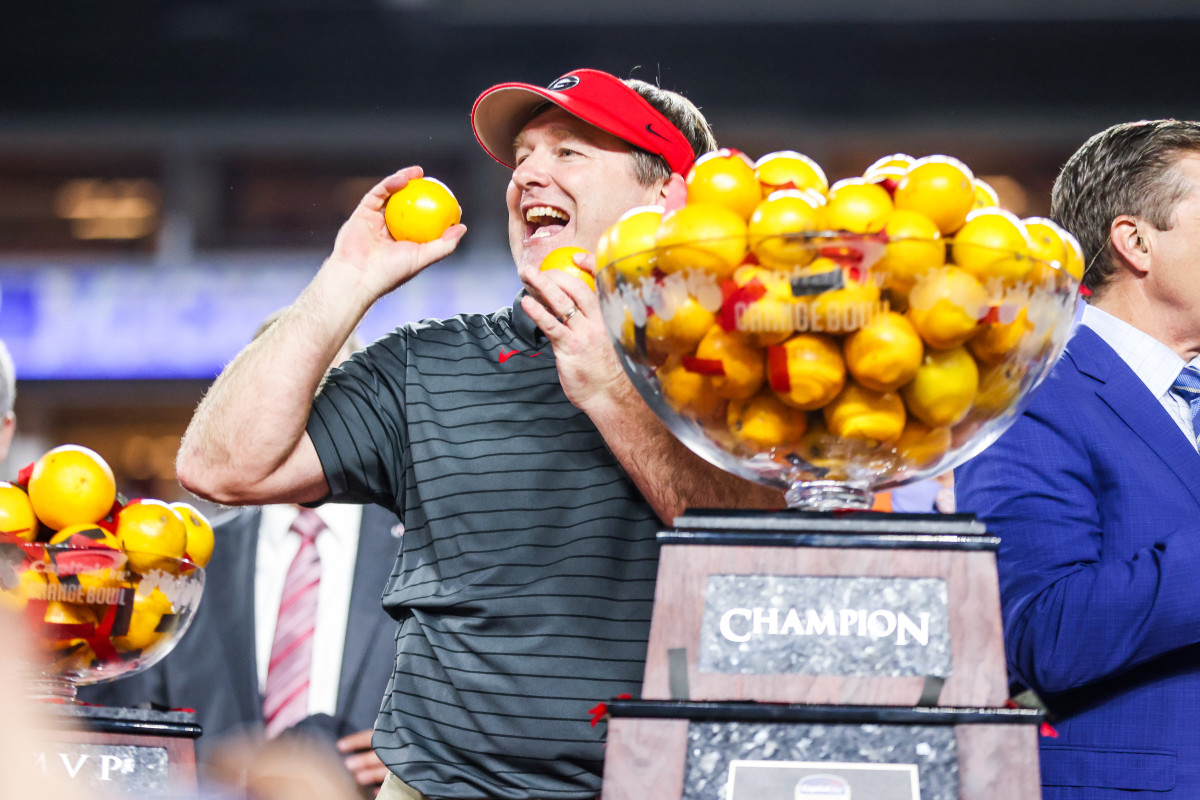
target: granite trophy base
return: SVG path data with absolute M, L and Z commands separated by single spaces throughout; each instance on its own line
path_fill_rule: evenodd
M 1037 763 L 1039 712 L 1030 709 L 924 708 L 783 705 L 747 703 L 697 703 L 613 700 L 608 706 L 609 718 L 602 800 L 904 800 L 1027 800 L 1041 796 Z
M 642 699 L 901 706 L 1000 707 L 1008 697 L 995 557 L 998 540 L 970 515 L 913 515 L 870 512 L 837 513 L 698 511 L 677 518 L 674 529 L 660 533 L 661 552 L 642 694 Z
M 46 772 L 66 779 L 81 789 L 81 796 L 89 796 L 87 789 L 112 794 L 127 794 L 138 797 L 195 797 L 197 786 L 194 740 L 202 734 L 193 712 L 167 711 L 68 704 L 47 704 L 40 709 L 52 727 L 40 734 L 44 742 L 37 766 Z

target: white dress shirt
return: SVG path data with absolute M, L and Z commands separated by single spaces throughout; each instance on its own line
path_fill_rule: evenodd
M 317 614 L 313 645 L 313 659 L 308 698 L 309 714 L 335 714 L 351 592 L 357 553 L 362 512 L 361 506 L 350 504 L 326 504 L 316 509 L 327 528 L 317 536 L 316 544 L 321 564 Z M 263 506 L 257 548 L 255 583 L 255 626 L 257 674 L 260 693 L 265 686 L 268 665 L 286 572 L 299 547 L 299 537 L 288 533 L 300 510 L 292 505 Z
M 1126 322 L 1089 304 L 1083 311 L 1082 323 L 1090 328 L 1115 350 L 1156 398 L 1176 423 L 1194 448 L 1198 448 L 1193 429 L 1189 403 L 1170 389 L 1186 362 L 1168 346 Z M 1200 357 L 1192 361 L 1193 365 L 1200 366 Z

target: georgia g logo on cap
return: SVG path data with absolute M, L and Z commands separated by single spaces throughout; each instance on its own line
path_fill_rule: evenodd
M 579 78 L 573 75 L 568 75 L 557 79 L 546 87 L 552 91 L 563 91 L 571 88 L 579 84 Z

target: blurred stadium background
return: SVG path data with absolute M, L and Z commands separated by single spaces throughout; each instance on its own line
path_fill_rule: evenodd
M 1000 189 L 1004 204 L 1023 215 L 1046 214 L 1053 176 L 1084 138 L 1114 122 L 1153 117 L 1200 118 L 1200 4 L 1192 0 L 1014 0 L 1010 2 L 899 0 L 574 0 L 167 0 L 155 4 L 75 1 L 6 8 L 0 39 L 0 332 L 14 354 L 19 377 L 19 440 L 0 473 L 6 479 L 50 446 L 70 441 L 95 448 L 113 464 L 125 493 L 177 499 L 172 462 L 181 432 L 204 389 L 268 313 L 290 302 L 311 276 L 355 202 L 381 175 L 415 162 L 457 191 L 470 232 L 458 253 L 377 306 L 362 326 L 369 339 L 414 318 L 493 309 L 509 302 L 519 288 L 505 243 L 503 193 L 508 174 L 476 147 L 467 121 L 472 101 L 483 88 L 505 79 L 547 83 L 573 66 L 594 66 L 682 91 L 704 109 L 722 142 L 756 157 L 779 148 L 801 150 L 821 162 L 832 180 L 859 173 L 875 158 L 893 152 L 955 154 Z

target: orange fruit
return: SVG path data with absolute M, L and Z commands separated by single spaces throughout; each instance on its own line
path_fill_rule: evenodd
M 1067 246 L 1062 234 L 1066 232 L 1052 220 L 1042 217 L 1030 217 L 1021 220 L 1029 236 L 1030 244 L 1030 255 L 1035 261 L 1032 265 L 1028 276 L 1030 281 L 1037 287 L 1048 281 L 1052 288 L 1056 284 L 1055 268 L 1065 269 L 1067 258 Z
M 824 419 L 829 431 L 837 436 L 875 443 L 897 440 L 904 430 L 906 418 L 905 406 L 899 395 L 894 392 L 875 392 L 851 381 L 843 389 L 823 410 Z
M 575 277 L 584 282 L 591 290 L 595 292 L 595 281 L 593 276 L 585 270 L 577 266 L 574 262 L 574 257 L 578 254 L 585 254 L 589 251 L 579 247 L 565 246 L 551 251 L 545 256 L 540 266 L 540 271 L 559 270 Z
M 28 484 L 29 499 L 38 518 L 50 528 L 57 530 L 73 524 L 98 522 L 109 513 L 116 498 L 116 485 L 112 469 L 101 456 L 88 448 L 75 445 L 63 445 L 47 452 L 35 462 Z
M 978 360 L 990 364 L 1004 360 L 1012 352 L 1016 350 L 1033 328 L 1028 319 L 1027 309 L 1021 308 L 1010 322 L 991 322 L 967 342 L 967 347 Z
M 923 362 L 913 379 L 900 390 L 909 412 L 931 427 L 951 426 L 961 420 L 972 407 L 979 384 L 979 372 L 975 361 L 965 348 L 959 347 L 947 350 L 927 352 Z
M 43 617 L 44 622 L 53 625 L 95 625 L 98 621 L 94 612 L 88 605 L 81 603 L 71 603 L 54 600 L 47 603 Z M 40 643 L 48 646 L 52 649 L 63 649 L 86 642 L 84 638 L 67 636 L 60 638 L 55 638 L 52 634 L 56 632 L 51 628 L 38 639 Z
M 735 439 L 749 450 L 757 452 L 765 452 L 782 445 L 799 442 L 807 427 L 807 413 L 786 405 L 768 388 L 747 399 L 730 400 L 727 412 L 727 422 Z
M 69 545 L 73 547 L 90 548 L 104 548 L 116 550 L 121 550 L 120 540 L 111 532 L 93 523 L 83 523 L 66 527 L 53 534 L 48 543 L 52 545 Z
M 926 270 L 942 266 L 946 257 L 946 247 L 938 227 L 928 217 L 913 211 L 897 209 L 888 218 L 883 229 L 888 241 L 885 253 L 872 267 L 873 271 L 883 274 L 885 285 L 905 293 L 910 290 L 918 277 Z
M 181 559 L 186 554 L 187 530 L 182 518 L 168 504 L 158 500 L 144 499 L 128 503 L 117 515 L 117 535 L 126 554 L 130 567 L 137 572 L 144 574 L 156 569 L 174 573 L 177 566 L 174 560 Z
M 830 189 L 825 210 L 826 223 L 829 229 L 854 233 L 869 233 L 881 230 L 894 209 L 892 198 L 886 190 L 877 184 L 869 183 L 860 178 L 848 178 L 836 182 Z
M 728 277 L 742 262 L 747 252 L 747 226 L 743 217 L 723 206 L 704 203 L 691 203 L 663 215 L 657 233 L 657 267 L 667 274 L 689 269 L 700 269 L 720 278 Z
M 1000 204 L 999 196 L 995 189 L 983 179 L 976 177 L 974 181 L 974 188 L 972 210 L 993 207 L 998 207 Z
M 17 583 L 9 586 L 0 586 L 0 607 L 19 612 L 25 610 L 29 600 L 41 600 L 46 598 L 48 583 L 46 573 L 27 567 L 21 569 Z
M 870 179 L 882 173 L 893 173 L 898 171 L 902 174 L 908 170 L 917 159 L 905 153 L 895 153 L 880 158 L 873 162 L 863 171 L 863 178 Z
M 818 409 L 831 401 L 844 386 L 846 375 L 846 368 L 840 348 L 831 336 L 806 333 L 794 336 L 781 344 L 768 348 L 768 361 L 770 385 L 784 403 L 802 410 Z
M 998 416 L 1012 405 L 1020 391 L 1021 383 L 1028 369 L 1026 365 L 1019 365 L 1002 362 L 990 366 L 986 366 L 981 370 L 972 415 L 982 414 L 987 418 Z
M 158 587 L 154 588 L 147 594 L 139 588 L 134 597 L 128 627 L 124 634 L 112 637 L 113 646 L 121 652 L 146 650 L 161 640 L 167 634 L 158 630 L 164 616 L 174 613 L 171 601 Z
M 686 179 L 688 204 L 700 203 L 718 205 L 737 213 L 743 220 L 748 220 L 764 194 L 755 175 L 755 164 L 742 152 L 727 147 L 703 154 L 697 159 L 688 172 Z
M 870 280 L 857 281 L 845 276 L 842 288 L 823 292 L 815 296 L 812 306 L 811 330 L 829 333 L 848 333 L 860 328 L 876 315 L 880 307 L 880 288 Z
M 953 262 L 982 281 L 997 278 L 1007 281 L 1017 281 L 1027 277 L 1034 263 L 1030 260 L 1032 245 L 1028 232 L 1021 220 L 1010 212 L 997 208 L 986 208 L 970 212 L 966 221 L 954 236 L 951 252 Z
M 869 389 L 879 392 L 893 391 L 913 378 L 922 362 L 924 350 L 923 342 L 910 322 L 902 315 L 895 312 L 888 312 L 879 315 L 844 340 L 843 349 L 846 366 L 857 382 Z
M 826 175 L 817 162 L 807 156 L 795 151 L 776 151 L 763 156 L 754 163 L 755 174 L 764 196 L 778 190 L 787 189 L 812 190 L 822 195 L 828 193 L 829 185 Z
M 656 235 L 664 210 L 661 206 L 638 206 L 624 213 L 601 237 L 597 245 L 596 258 L 598 269 L 612 265 L 620 275 L 631 281 L 639 279 L 651 274 L 654 268 Z
M 950 448 L 952 441 L 952 433 L 949 427 L 931 427 L 918 419 L 910 417 L 906 423 L 904 431 L 895 444 L 896 451 L 907 467 L 914 469 L 923 469 L 932 466 L 940 460 Z
M 758 347 L 765 347 L 783 342 L 796 331 L 796 315 L 797 304 L 789 300 L 779 300 L 769 294 L 761 299 L 751 304 L 739 318 L 737 328 L 739 332 L 743 333 L 751 344 Z
M 461 208 L 456 198 L 446 185 L 434 178 L 422 177 L 411 181 L 387 199 L 384 210 L 385 225 L 394 240 L 426 243 L 438 238 L 451 226 L 459 223 L 461 219 Z
M 8 534 L 27 542 L 33 542 L 37 534 L 38 522 L 30 500 L 25 491 L 13 483 L 0 481 L 0 532 Z
M 947 349 L 961 345 L 980 331 L 979 321 L 984 317 L 988 307 L 987 293 L 981 284 L 969 273 L 952 265 L 929 271 L 921 277 L 909 294 L 907 316 L 923 340 L 932 348 Z
M 712 377 L 687 370 L 679 360 L 671 360 L 658 369 L 656 374 L 663 397 L 669 406 L 682 416 L 701 421 L 711 420 L 722 414 L 728 401 L 720 396 L 712 389 Z
M 1078 281 L 1082 281 L 1085 270 L 1085 257 L 1081 246 L 1077 238 L 1069 232 L 1060 228 L 1062 238 L 1066 251 L 1066 261 L 1064 265 L 1065 271 Z
M 895 193 L 895 204 L 897 208 L 920 213 L 932 220 L 943 234 L 952 233 L 963 224 L 974 203 L 974 177 L 970 169 L 959 160 L 949 156 L 937 155 L 919 159 L 911 165 L 897 187 Z
M 188 558 L 199 567 L 205 567 L 211 558 L 214 546 L 214 539 L 213 528 L 205 516 L 193 506 L 184 502 L 173 502 L 168 505 L 177 513 L 183 522 L 186 530 L 186 539 L 185 552 Z
M 702 306 L 694 297 L 687 296 L 680 305 L 673 307 L 669 318 L 659 314 L 649 315 L 646 321 L 645 332 L 648 349 L 651 344 L 660 345 L 668 351 L 676 351 L 682 354 L 691 353 L 700 341 L 716 321 L 716 315 Z
M 806 193 L 795 190 L 781 190 L 772 193 L 757 206 L 750 218 L 748 229 L 750 248 L 761 264 L 771 267 L 782 268 L 802 266 L 812 261 L 816 254 L 816 249 L 806 234 L 821 230 L 824 224 L 823 212 Z
M 710 376 L 713 390 L 719 396 L 730 399 L 746 398 L 756 393 L 765 381 L 765 359 L 762 351 L 748 342 L 739 334 L 726 332 L 719 325 L 711 327 L 697 346 L 696 359 L 721 362 L 723 374 Z

